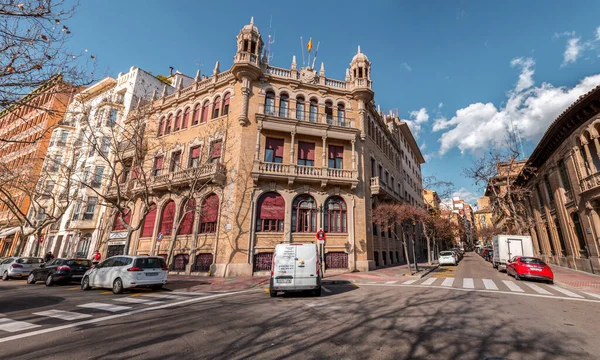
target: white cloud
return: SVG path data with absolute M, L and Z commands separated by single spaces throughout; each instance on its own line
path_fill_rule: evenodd
M 595 37 L 596 41 L 600 41 L 600 26 L 596 28 L 596 32 Z
M 515 88 L 508 92 L 508 99 L 503 107 L 497 108 L 494 104 L 477 102 L 458 110 L 452 118 L 448 119 L 442 117 L 434 120 L 433 131 L 445 130 L 440 137 L 440 154 L 444 154 L 453 148 L 458 148 L 463 154 L 469 152 L 477 154 L 491 146 L 502 146 L 512 125 L 519 132 L 523 140 L 537 142 L 549 126 L 561 112 L 574 102 L 582 95 L 600 84 L 600 74 L 586 77 L 573 87 L 555 87 L 551 84 L 545 82 L 535 88 L 532 78 L 534 71 L 534 63 L 532 59 L 516 59 L 511 62 L 512 66 L 521 65 L 521 72 Z
M 531 58 L 521 58 L 516 58 L 511 61 L 511 67 L 520 67 L 521 71 L 518 82 L 515 89 L 516 92 L 520 92 L 534 85 L 533 76 L 534 72 L 533 68 L 535 65 L 535 61 Z
M 567 40 L 567 46 L 564 52 L 563 57 L 563 62 L 561 66 L 565 66 L 570 63 L 574 63 L 581 55 L 586 46 L 580 43 L 581 38 L 574 37 Z
M 409 119 L 402 119 L 402 121 L 406 122 L 411 130 L 414 137 L 417 138 L 423 124 L 428 122 L 429 118 L 429 114 L 427 112 L 426 108 L 422 108 L 417 111 L 411 111 L 409 115 Z
M 426 143 L 422 143 L 419 148 L 421 151 L 425 150 L 427 146 Z
M 458 198 L 462 200 L 466 203 L 472 204 L 476 204 L 477 200 L 480 196 L 476 193 L 473 192 L 469 190 L 464 187 L 462 187 L 458 190 L 453 192 L 450 199 L 443 199 L 442 201 L 446 206 L 447 208 L 451 209 L 452 207 L 452 198 Z
M 403 61 L 402 65 L 407 71 L 411 72 L 412 70 L 412 68 L 408 63 L 404 62 Z
M 556 31 L 553 37 L 555 38 L 553 39 L 557 39 L 563 37 L 574 37 L 576 33 L 574 32 L 576 31 L 569 31 L 571 32 L 566 31 L 568 32 L 556 33 Z
M 444 104 L 441 102 L 438 104 L 438 108 L 442 108 Z

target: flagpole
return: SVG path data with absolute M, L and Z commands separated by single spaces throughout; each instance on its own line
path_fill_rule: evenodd
M 306 66 L 305 65 L 304 49 L 303 44 L 303 40 L 301 36 L 300 38 L 302 54 L 302 67 Z
M 318 54 L 319 44 L 320 46 L 320 41 L 319 41 L 317 46 L 315 54 L 313 60 L 312 67 L 314 70 L 316 59 Z

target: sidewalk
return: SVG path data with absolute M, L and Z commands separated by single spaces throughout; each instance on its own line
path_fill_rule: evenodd
M 589 273 L 552 265 L 552 270 L 554 274 L 554 280 L 556 284 L 564 285 L 578 289 L 578 290 L 587 291 L 600 294 L 600 276 Z
M 232 291 L 266 287 L 269 283 L 269 276 L 251 276 L 229 277 L 225 278 L 204 276 L 180 275 L 176 275 L 170 274 L 165 288 L 172 291 L 196 292 L 223 291 Z M 368 272 L 350 272 L 339 274 L 326 274 L 323 279 L 324 283 L 335 281 L 350 281 L 356 283 L 383 283 L 389 281 L 396 281 L 402 278 L 412 279 L 417 278 L 421 278 L 438 267 L 438 264 L 430 265 L 425 261 L 418 263 L 419 272 L 412 275 L 406 264 L 402 265 L 387 267 Z

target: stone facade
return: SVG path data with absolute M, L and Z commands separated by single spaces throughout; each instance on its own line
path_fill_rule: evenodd
M 532 195 L 527 204 L 528 214 L 533 221 L 530 231 L 533 238 L 536 253 L 550 263 L 585 271 L 596 273 L 600 271 L 599 251 L 600 215 L 600 148 L 598 139 L 600 127 L 600 86 L 581 97 L 558 117 L 548 129 L 527 162 L 528 167 L 535 170 L 535 174 L 528 177 L 526 173 L 521 180 L 529 189 Z
M 237 37 L 237 49 L 231 69 L 221 72 L 219 62 L 208 79 L 197 76 L 191 85 L 178 87 L 176 93 L 158 98 L 150 104 L 145 138 L 148 143 L 146 156 L 140 166 L 143 173 L 148 175 L 149 196 L 134 202 L 131 224 L 141 228 L 132 234 L 129 254 L 160 254 L 168 259 L 172 271 L 225 276 L 269 273 L 272 253 L 276 244 L 283 242 L 315 242 L 315 232 L 322 228 L 326 231 L 325 266 L 327 272 L 359 270 L 363 271 L 403 263 L 401 243 L 372 225 L 371 209 L 379 200 L 409 201 L 416 206 L 423 206 L 420 164 L 425 163 L 407 125 L 395 116 L 385 116 L 375 107 L 371 76 L 371 62 L 358 48 L 343 81 L 326 78 L 323 63 L 318 70 L 298 66 L 294 56 L 290 69 L 272 67 L 263 53 L 263 42 L 259 32 L 252 22 L 242 29 Z M 117 186 L 136 188 L 140 183 L 139 176 Z M 108 218 L 104 224 L 114 224 L 114 219 Z

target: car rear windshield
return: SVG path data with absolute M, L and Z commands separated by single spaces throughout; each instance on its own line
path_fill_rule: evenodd
M 545 263 L 541 260 L 536 258 L 526 257 L 521 257 L 520 260 L 523 263 L 528 264 L 545 265 Z
M 154 269 L 166 267 L 166 263 L 164 259 L 162 258 L 140 258 L 135 260 L 135 266 L 140 268 L 147 269 Z
M 39 258 L 27 257 L 29 258 L 18 258 L 16 262 L 20 264 L 40 264 L 44 262 L 43 259 Z
M 441 253 L 440 251 L 440 256 L 453 256 L 453 252 L 449 251 L 442 251 Z
M 68 260 L 66 261 L 66 265 L 73 266 L 91 266 L 91 261 L 89 260 L 78 260 L 72 259 L 74 260 Z

